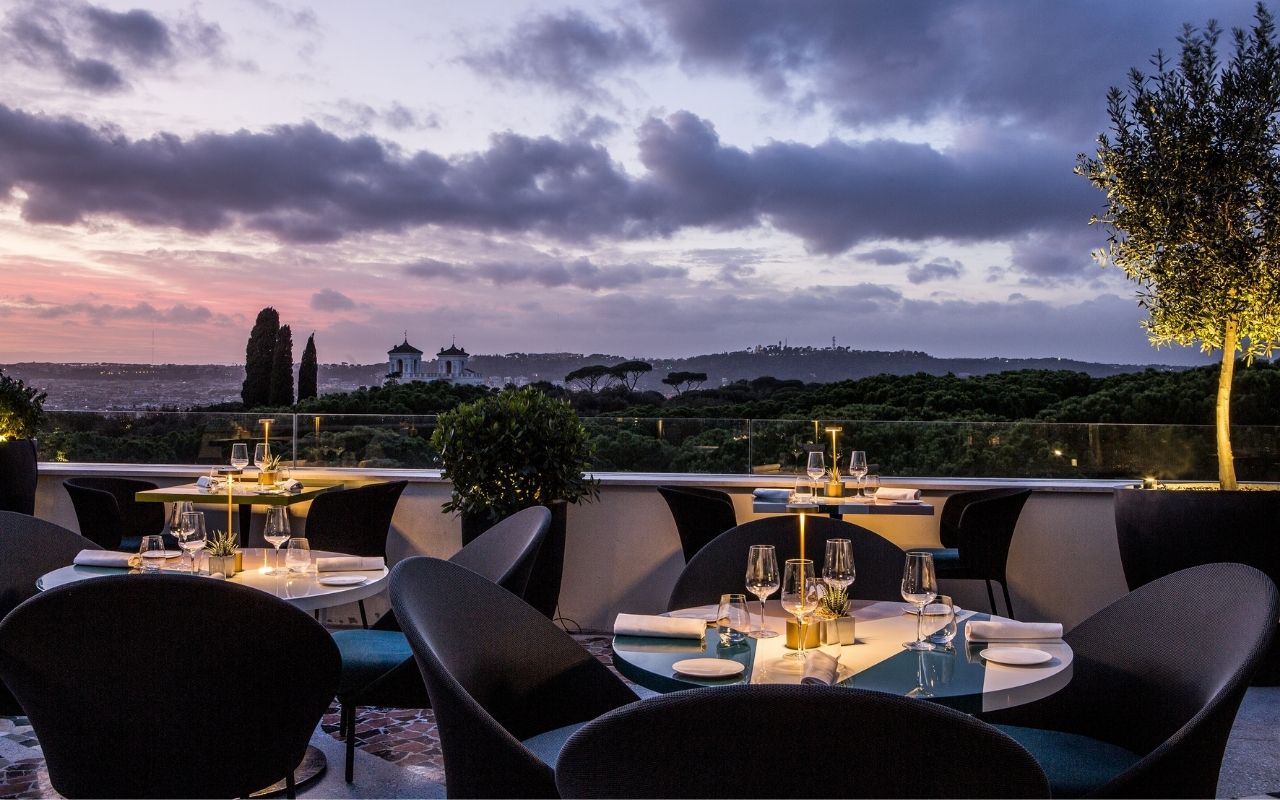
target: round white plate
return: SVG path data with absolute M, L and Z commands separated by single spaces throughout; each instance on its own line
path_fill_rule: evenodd
M 1029 648 L 996 647 L 982 650 L 979 655 L 986 660 L 1001 664 L 1014 665 L 1033 665 L 1047 662 L 1054 658 L 1051 654 L 1041 650 Z
M 919 500 L 909 500 L 897 499 L 892 501 L 893 504 L 902 505 L 923 505 L 925 501 Z
M 924 610 L 925 616 L 938 616 L 947 614 L 946 607 L 939 603 L 934 603 L 926 606 Z M 918 613 L 916 607 L 909 607 L 904 609 L 904 613 L 915 616 Z M 961 613 L 961 608 L 958 606 L 954 606 L 957 615 Z
M 349 586 L 362 584 L 368 581 L 368 577 L 361 575 L 330 575 L 317 578 L 319 583 L 324 585 L 339 586 Z
M 165 550 L 160 552 L 160 554 L 148 555 L 144 557 L 149 558 L 159 558 L 168 559 L 180 557 L 184 554 L 182 551 Z
M 674 618 L 691 619 L 698 619 L 710 623 L 715 623 L 718 619 L 718 607 L 696 607 L 688 609 L 682 609 L 666 612 L 665 616 Z
M 678 661 L 672 665 L 675 672 L 686 676 L 704 678 L 722 678 L 740 674 L 744 669 L 744 665 L 739 662 L 727 659 L 707 658 L 695 658 Z

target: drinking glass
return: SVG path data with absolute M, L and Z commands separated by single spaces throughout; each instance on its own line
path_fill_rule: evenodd
M 760 600 L 760 627 L 749 632 L 750 637 L 758 639 L 770 638 L 778 636 L 778 632 L 766 628 L 764 622 L 764 606 L 766 598 L 779 588 L 780 582 L 775 547 L 771 545 L 753 545 L 749 547 L 748 563 L 746 573 L 746 588 Z
M 922 627 L 924 615 L 923 610 L 937 595 L 937 583 L 932 554 L 920 551 L 908 551 L 906 555 L 904 570 L 901 585 L 901 594 L 905 601 L 917 606 L 917 636 L 915 642 L 903 643 L 903 647 L 912 650 L 933 650 L 935 645 L 925 640 Z
M 191 557 L 191 574 L 198 574 L 198 560 L 197 555 L 204 547 L 207 538 L 204 515 L 200 512 L 189 512 L 183 514 L 175 536 L 181 549 Z
M 813 451 L 808 454 L 806 473 L 812 481 L 817 481 L 822 477 L 825 472 L 824 452 L 820 451 Z
M 808 619 L 817 608 L 819 596 L 812 559 L 788 559 L 785 565 L 781 589 L 781 601 L 783 609 L 795 615 L 798 628 L 798 645 L 796 651 L 785 657 L 793 659 L 804 659 L 806 655 L 805 643 Z
M 159 571 L 166 554 L 164 540 L 161 535 L 149 535 L 142 537 L 139 552 L 141 571 L 149 573 Z
M 730 593 L 721 595 L 717 615 L 717 623 L 719 636 L 721 644 L 726 646 L 738 644 L 745 640 L 750 626 L 750 617 L 747 610 L 745 594 Z
M 941 626 L 927 636 L 927 640 L 935 645 L 944 646 L 949 645 L 955 638 L 957 630 L 956 610 L 951 596 L 940 594 L 936 598 L 934 608 L 942 607 L 943 614 L 931 617 L 931 621 L 942 621 Z
M 811 481 L 803 475 L 797 478 L 792 498 L 792 503 L 803 504 L 808 504 L 813 502 L 814 498 L 813 486 Z
M 826 584 L 832 587 L 846 589 L 854 582 L 856 575 L 853 557 L 852 540 L 839 538 L 826 540 L 824 563 L 822 575 Z
M 865 451 L 852 451 L 850 458 L 849 471 L 850 476 L 854 479 L 858 486 L 858 496 L 862 496 L 862 479 L 868 474 L 868 465 Z
M 256 443 L 255 448 L 253 462 L 255 466 L 259 471 L 263 470 L 271 456 L 269 443 Z
M 234 443 L 232 446 L 230 460 L 230 466 L 235 469 L 242 470 L 250 463 L 248 455 L 247 446 L 245 443 Z
M 309 544 L 306 538 L 299 537 L 290 539 L 286 548 L 285 563 L 287 573 L 305 573 L 309 570 L 311 562 Z
M 191 501 L 179 501 L 172 504 L 173 508 L 168 520 L 168 531 L 171 535 L 176 537 L 176 531 L 180 525 L 183 513 L 191 513 L 195 511 Z
M 867 497 L 874 500 L 877 492 L 880 487 L 880 476 L 869 473 L 860 480 L 862 488 L 865 492 Z
M 283 506 L 268 506 L 264 530 L 264 539 L 275 547 L 273 567 L 267 570 L 265 574 L 274 575 L 280 573 L 279 566 L 279 552 L 280 546 L 290 539 L 290 529 L 287 509 Z

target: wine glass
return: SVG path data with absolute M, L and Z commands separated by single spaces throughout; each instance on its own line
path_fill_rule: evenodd
M 178 501 L 173 503 L 173 509 L 168 519 L 167 532 L 170 536 L 176 538 L 176 531 L 180 526 L 183 514 L 195 511 L 192 501 Z
M 859 497 L 863 495 L 862 480 L 868 473 L 868 465 L 865 451 L 852 451 L 850 458 L 849 473 L 857 482 L 858 486 L 857 492 Z
M 200 512 L 189 512 L 183 513 L 178 529 L 174 532 L 180 548 L 191 557 L 191 574 L 198 574 L 198 562 L 197 553 L 204 549 L 207 536 L 205 528 L 204 514 Z
M 760 627 L 749 632 L 749 636 L 758 639 L 777 637 L 777 632 L 766 628 L 764 624 L 764 606 L 766 598 L 779 588 L 780 584 L 775 547 L 771 545 L 752 545 L 749 549 L 748 563 L 746 574 L 746 588 L 760 600 Z
M 253 462 L 256 468 L 261 471 L 265 468 L 271 456 L 269 443 L 256 443 L 255 448 Z
M 918 551 L 907 551 L 901 586 L 901 594 L 905 601 L 917 606 L 917 634 L 916 641 L 902 644 L 908 650 L 932 650 L 935 646 L 924 638 L 922 627 L 925 607 L 937 596 L 937 583 L 933 559 L 930 553 Z
M 279 550 L 282 544 L 290 539 L 290 529 L 287 510 L 284 506 L 268 506 L 264 530 L 264 539 L 273 545 L 275 551 L 272 568 L 265 572 L 270 575 L 280 574 L 279 563 Z
M 250 464 L 248 456 L 247 445 L 243 443 L 234 443 L 231 448 L 230 465 L 234 470 L 242 470 Z M 228 480 L 233 480 L 233 476 L 228 476 Z
M 805 659 L 806 655 L 805 643 L 808 619 L 818 607 L 818 591 L 813 562 L 809 559 L 788 559 L 785 565 L 780 597 L 783 609 L 795 615 L 798 628 L 797 650 L 785 657 L 793 659 Z
M 832 588 L 847 589 L 854 581 L 856 576 L 851 539 L 836 538 L 827 540 L 825 547 L 824 565 L 822 575 L 825 583 Z
M 808 457 L 806 472 L 812 482 L 817 482 L 825 472 L 824 454 L 821 450 L 809 452 Z

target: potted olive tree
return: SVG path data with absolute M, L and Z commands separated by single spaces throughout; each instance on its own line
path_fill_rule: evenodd
M 548 617 L 554 617 L 560 591 L 566 536 L 567 504 L 594 499 L 598 494 L 598 481 L 583 474 L 590 462 L 589 438 L 585 428 L 566 402 L 550 398 L 533 387 L 506 390 L 457 407 L 440 415 L 431 443 L 441 455 L 444 477 L 452 482 L 452 495 L 442 510 L 461 513 L 464 545 L 505 517 L 531 505 L 545 505 L 552 511 L 552 525 L 536 559 L 524 599 Z
M 29 515 L 33 514 L 38 475 L 35 436 L 44 419 L 43 405 L 46 398 L 45 392 L 26 385 L 23 381 L 6 375 L 0 369 L 0 510 L 13 511 Z
M 1127 92 L 1112 87 L 1107 98 L 1113 136 L 1100 135 L 1096 156 L 1079 155 L 1076 171 L 1106 194 L 1106 212 L 1092 221 L 1109 227 L 1109 247 L 1100 255 L 1138 284 L 1139 303 L 1150 315 L 1144 324 L 1153 344 L 1199 344 L 1204 351 L 1220 353 L 1220 368 L 1215 407 L 1218 485 L 1195 491 L 1120 490 L 1116 494 L 1116 518 L 1122 562 L 1131 588 L 1187 566 L 1220 560 L 1250 563 L 1280 580 L 1280 491 L 1242 491 L 1237 479 L 1231 441 L 1230 399 L 1237 358 L 1270 357 L 1280 336 L 1280 83 L 1280 52 L 1272 17 L 1259 2 L 1251 31 L 1233 30 L 1233 53 L 1226 65 L 1218 61 L 1219 28 L 1211 21 L 1202 32 L 1185 25 L 1176 64 L 1157 52 L 1152 76 L 1132 69 Z

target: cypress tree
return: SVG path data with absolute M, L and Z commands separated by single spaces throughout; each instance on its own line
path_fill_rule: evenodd
M 260 310 L 247 342 L 245 366 L 245 379 L 242 386 L 242 401 L 246 409 L 267 405 L 270 399 L 271 374 L 279 328 L 279 314 L 272 306 Z
M 308 339 L 303 352 L 299 369 L 297 389 L 297 398 L 299 402 L 317 396 L 318 376 L 318 361 L 313 332 Z
M 281 325 L 276 340 L 270 379 L 270 390 L 269 405 L 274 406 L 291 406 L 294 402 L 294 385 L 291 329 L 289 325 Z

